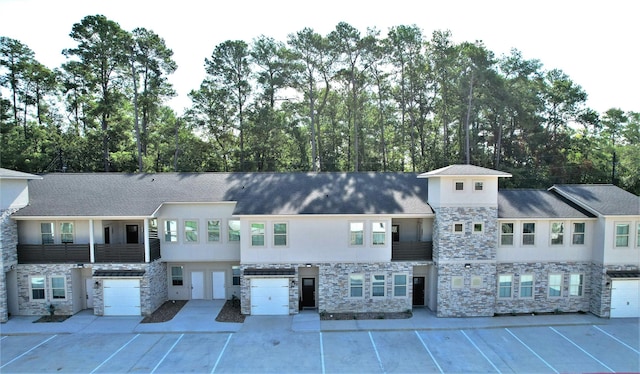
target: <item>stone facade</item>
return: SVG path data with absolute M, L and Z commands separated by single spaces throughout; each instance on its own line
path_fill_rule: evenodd
M 17 249 L 18 239 L 17 224 L 9 217 L 18 209 L 6 209 L 0 211 L 0 268 L 2 271 L 0 274 L 0 323 L 8 321 L 7 288 L 7 284 L 6 273 L 14 269 L 17 263 Z
M 56 315 L 69 315 L 73 314 L 73 308 L 74 292 L 83 292 L 83 288 L 74 289 L 72 280 L 71 269 L 77 268 L 75 264 L 22 264 L 17 266 L 18 288 L 18 309 L 20 315 L 48 315 L 50 305 L 54 305 Z M 65 276 L 65 299 L 61 300 L 53 300 L 48 290 L 51 276 Z M 30 276 L 40 276 L 45 277 L 45 299 L 41 300 L 32 300 L 31 296 L 30 281 Z
M 495 312 L 496 280 L 496 263 L 470 263 L 471 267 L 465 268 L 465 263 L 440 263 L 437 267 L 438 280 L 437 291 L 437 317 L 461 317 L 484 316 L 493 316 Z M 463 281 L 461 287 L 453 282 L 456 278 Z

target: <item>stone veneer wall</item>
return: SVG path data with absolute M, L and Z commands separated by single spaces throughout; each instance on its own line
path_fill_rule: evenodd
M 17 266 L 18 300 L 18 315 L 49 315 L 49 305 L 55 305 L 55 315 L 71 315 L 73 311 L 73 298 L 74 292 L 82 292 L 82 289 L 78 290 L 74 290 L 72 286 L 72 280 L 71 269 L 76 268 L 76 264 L 22 264 Z M 50 295 L 47 290 L 44 300 L 38 300 L 34 301 L 30 300 L 30 276 L 45 276 L 46 290 L 50 289 L 49 276 L 65 276 L 66 280 L 66 300 L 53 300 L 49 299 Z
M 591 269 L 591 280 L 590 285 L 592 292 L 590 299 L 590 312 L 600 317 L 610 317 L 611 309 L 611 291 L 612 279 L 606 274 L 608 270 L 617 271 L 623 270 L 632 271 L 636 271 L 640 270 L 639 266 L 633 265 L 610 265 L 604 266 L 600 264 L 593 263 Z
M 168 300 L 168 285 L 167 264 L 158 259 L 148 264 L 145 274 L 141 282 L 141 299 L 142 315 L 149 315 L 152 313 L 166 301 Z
M 457 317 L 492 316 L 495 312 L 495 301 L 496 289 L 495 285 L 498 224 L 496 207 L 440 207 L 434 209 L 435 213 L 433 241 L 433 259 L 436 264 L 438 281 L 437 312 L 438 317 Z M 452 288 L 451 281 L 453 276 L 462 276 L 464 281 L 464 287 L 458 288 Z M 475 276 L 482 278 L 481 286 L 472 288 L 470 279 Z M 456 223 L 464 223 L 464 229 L 462 233 L 455 233 L 452 226 Z M 482 223 L 484 230 L 480 233 L 472 232 L 474 223 Z M 465 264 L 469 264 L 471 268 L 465 268 Z
M 6 209 L 0 211 L 0 269 L 2 269 L 2 273 L 0 273 L 0 323 L 8 321 L 8 306 L 7 295 L 6 273 L 11 270 L 11 266 L 17 265 L 17 248 L 18 240 L 17 223 L 9 218 L 18 209 Z
M 541 263 L 499 263 L 496 268 L 497 273 L 496 277 L 501 274 L 512 274 L 512 298 L 496 298 L 496 314 L 527 313 L 572 312 L 588 312 L 592 293 L 592 284 L 590 280 L 592 276 L 592 267 L 590 263 Z M 562 297 L 548 297 L 548 282 L 550 274 L 563 274 Z M 524 274 L 533 274 L 534 281 L 533 297 L 520 298 L 520 276 Z M 583 296 L 569 296 L 570 273 L 579 273 L 584 275 L 583 284 Z M 497 281 L 493 286 L 497 290 L 498 286 Z

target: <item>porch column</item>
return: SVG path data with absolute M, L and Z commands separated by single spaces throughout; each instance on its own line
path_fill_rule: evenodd
M 90 257 L 90 261 L 91 263 L 95 263 L 94 237 L 94 220 L 90 218 L 89 223 L 89 241 Z
M 150 248 L 149 227 L 149 219 L 145 218 L 143 222 L 144 222 L 144 241 L 145 259 L 145 263 L 149 263 L 150 261 Z

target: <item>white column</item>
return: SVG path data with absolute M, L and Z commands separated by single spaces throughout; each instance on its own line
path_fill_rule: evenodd
M 90 257 L 90 261 L 91 263 L 95 263 L 95 259 L 94 240 L 95 242 L 94 235 L 94 220 L 90 218 L 89 223 L 89 241 Z
M 144 238 L 145 258 L 145 262 L 148 263 L 150 262 L 150 248 L 149 227 L 149 219 L 145 218 L 144 221 Z

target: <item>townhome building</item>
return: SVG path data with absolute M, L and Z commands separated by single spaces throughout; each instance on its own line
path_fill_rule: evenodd
M 499 179 L 511 177 L 508 173 L 470 165 L 454 165 L 424 173 L 184 173 L 132 174 L 104 173 L 54 173 L 37 176 L 0 168 L 3 215 L 2 242 L 3 273 L 0 282 L 0 320 L 5 321 L 12 315 L 73 314 L 89 308 L 97 315 L 149 315 L 166 300 L 239 299 L 243 314 L 263 315 L 294 314 L 305 308 L 325 312 L 397 312 L 425 306 L 441 317 L 491 316 L 501 314 L 572 312 L 589 312 L 602 317 L 640 316 L 640 198 L 613 185 L 557 185 L 545 190 L 499 190 Z

